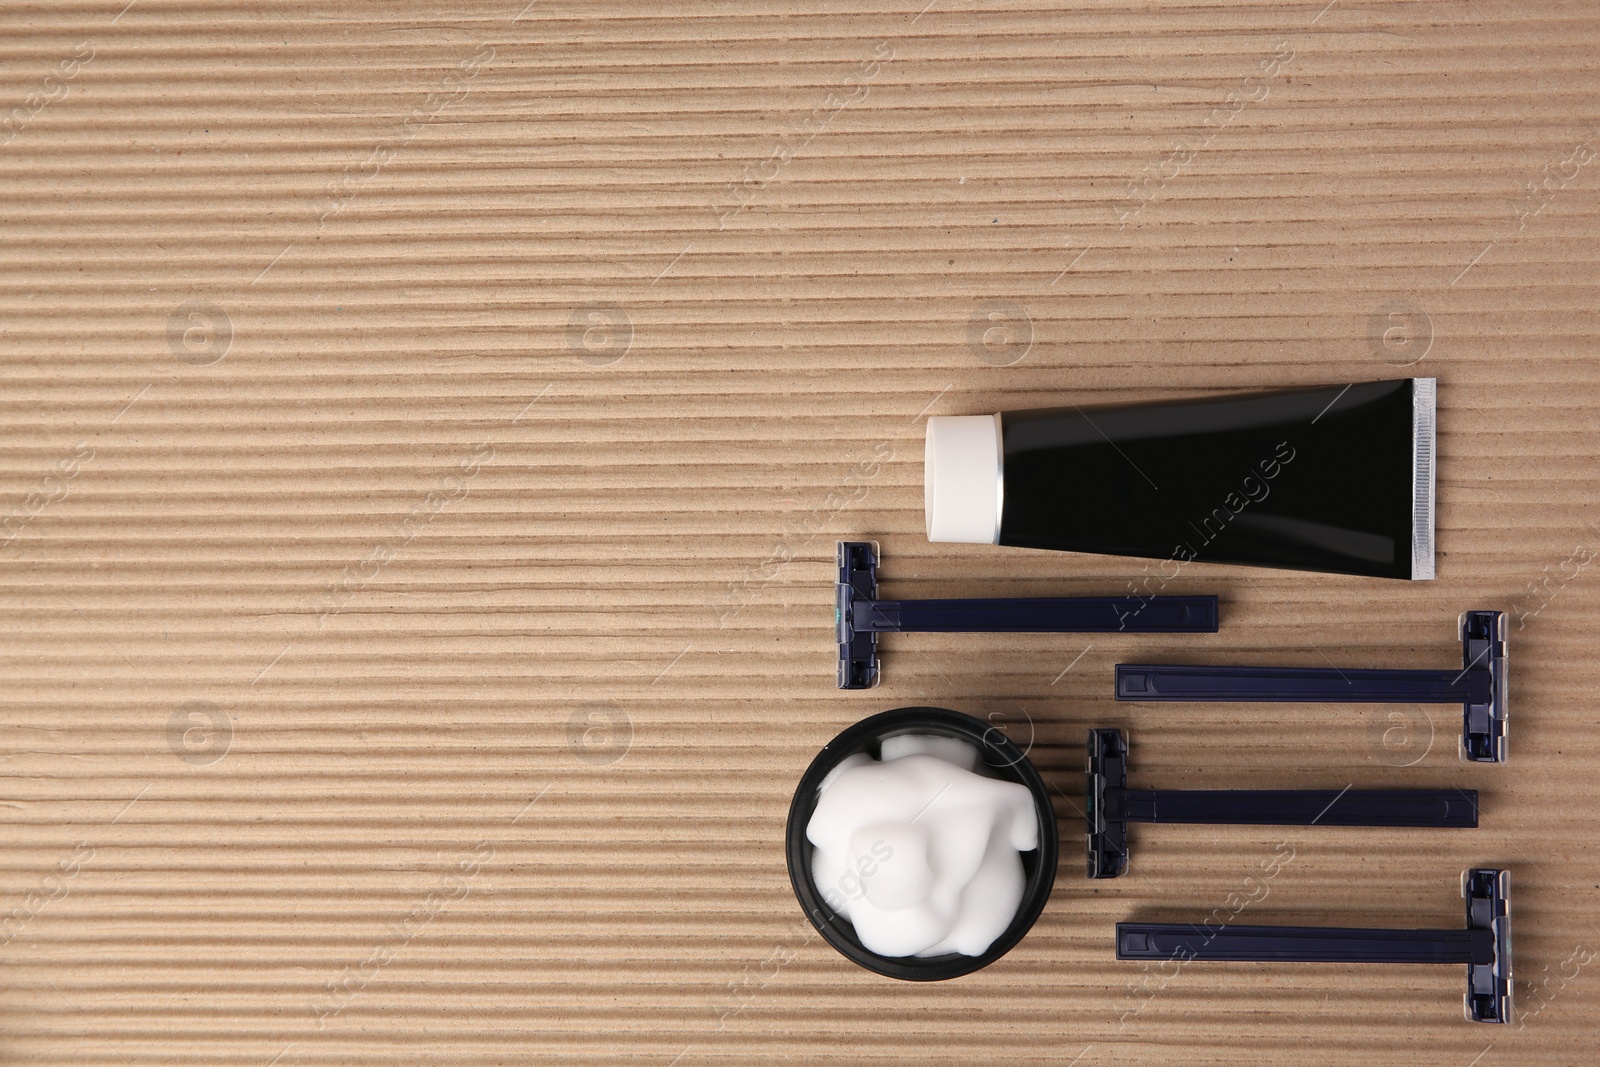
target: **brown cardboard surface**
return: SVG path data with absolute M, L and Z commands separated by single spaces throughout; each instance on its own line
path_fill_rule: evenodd
M 0 827 L 0 1061 L 37 1064 L 1076 1063 L 1553 1064 L 1593 1062 L 1600 997 L 1597 663 L 1600 223 L 1600 19 L 1589 2 L 868 2 L 641 4 L 72 1 L 0 9 L 0 522 Z M 1139 561 L 927 544 L 921 533 L 921 417 L 1408 375 L 1440 379 L 1439 580 L 1418 585 L 1238 568 L 1187 568 L 1168 590 L 1222 595 L 1223 632 L 1205 637 L 886 637 L 884 685 L 864 695 L 834 689 L 832 554 L 838 537 L 879 539 L 890 595 L 1120 593 L 1147 572 Z M 854 968 L 808 932 L 787 884 L 780 842 L 792 783 L 833 733 L 874 711 L 919 702 L 995 717 L 1058 788 L 1064 856 L 1054 898 L 1030 937 L 996 966 L 951 984 L 898 984 Z M 1200 917 L 1248 892 L 1239 922 L 1458 925 L 1459 871 L 1481 863 L 1513 870 L 1519 1026 L 1462 1022 L 1463 968 L 1212 965 L 1152 974 L 1110 958 L 1117 919 Z M 1512 762 L 1463 766 L 1449 708 L 1131 707 L 1111 702 L 1111 665 L 1136 657 L 1376 666 L 1455 663 L 1459 610 L 1512 610 Z M 1482 828 L 1465 832 L 1145 828 L 1128 878 L 1090 885 L 1079 862 L 1082 737 L 1096 723 L 1132 730 L 1136 782 L 1195 787 L 1463 785 L 1484 791 Z M 1246 881 L 1285 847 L 1294 857 L 1261 893 Z

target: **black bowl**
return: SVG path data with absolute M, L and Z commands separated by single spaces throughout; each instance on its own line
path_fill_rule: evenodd
M 907 707 L 872 716 L 839 733 L 814 759 L 795 790 L 786 829 L 786 856 L 789 875 L 796 897 L 808 919 L 828 943 L 850 960 L 878 974 L 910 981 L 935 981 L 958 977 L 983 968 L 1005 954 L 1023 938 L 1041 913 L 1053 887 L 1058 860 L 1056 819 L 1046 786 L 1022 750 L 991 725 L 970 716 L 938 707 Z M 805 832 L 815 808 L 822 779 L 843 759 L 859 752 L 878 758 L 881 740 L 902 734 L 927 734 L 957 738 L 975 745 L 983 755 L 982 769 L 991 777 L 1024 785 L 1033 795 L 1040 828 L 1039 848 L 1020 854 L 1025 877 L 1022 901 L 1010 925 L 981 956 L 952 953 L 931 957 L 886 957 L 863 947 L 850 921 L 832 910 L 816 888 L 811 872 L 812 847 Z

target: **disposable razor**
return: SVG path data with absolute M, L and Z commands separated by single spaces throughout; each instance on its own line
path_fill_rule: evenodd
M 1473 868 L 1462 873 L 1462 894 L 1467 904 L 1465 929 L 1386 929 L 1276 926 L 1210 926 L 1206 924 L 1118 923 L 1116 929 L 1116 958 L 1122 960 L 1343 963 L 1408 964 L 1466 964 L 1467 984 L 1464 1002 L 1466 1018 L 1475 1022 L 1508 1024 L 1512 1017 L 1512 968 L 1510 912 L 1510 871 L 1493 868 Z
M 839 648 L 838 681 L 839 689 L 868 689 L 879 681 L 878 634 L 886 632 L 997 632 L 1088 633 L 1130 632 L 1149 633 L 1215 633 L 1218 628 L 1218 604 L 1216 596 L 1190 596 L 881 600 L 877 593 L 878 558 L 874 542 L 839 542 L 836 623 Z
M 1125 873 L 1129 858 L 1128 823 L 1168 823 L 1253 825 L 1474 828 L 1478 821 L 1478 796 L 1475 790 L 1460 789 L 1404 790 L 1156 790 L 1127 788 L 1128 739 L 1119 728 L 1095 728 L 1088 731 L 1087 832 L 1087 869 L 1089 878 L 1114 878 Z
M 1505 611 L 1473 610 L 1459 617 L 1464 662 L 1462 669 L 1431 670 L 1120 664 L 1116 666 L 1115 696 L 1118 701 L 1167 702 L 1190 701 L 1461 704 L 1463 711 L 1461 758 L 1474 762 L 1497 763 L 1506 761 L 1508 686 Z

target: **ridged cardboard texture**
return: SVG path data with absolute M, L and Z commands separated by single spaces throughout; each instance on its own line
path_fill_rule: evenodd
M 69 0 L 0 10 L 0 1011 L 0 1061 L 42 1064 L 1078 1064 L 1528 1065 L 1592 1062 L 1600 1010 L 1597 689 L 1600 219 L 1600 18 L 1588 2 L 936 3 L 197 3 L 190 0 Z M 1152 580 L 1145 562 L 925 542 L 920 478 L 924 417 L 1409 376 L 1439 378 L 1438 580 L 1411 584 L 1234 567 L 1186 567 L 1165 591 L 1222 596 L 1222 632 L 1187 636 L 886 636 L 880 689 L 836 691 L 832 559 L 838 538 L 878 540 L 888 596 L 1117 594 Z M 1001 724 L 1056 789 L 1064 860 L 1049 908 L 1021 946 L 985 971 L 950 983 L 902 984 L 856 969 L 810 932 L 789 890 L 781 845 L 791 789 L 820 745 L 869 713 L 915 703 L 955 708 Z M 1116 963 L 1111 930 L 1122 918 L 1455 927 L 1463 868 L 1512 870 L 1519 1022 L 1498 1028 L 1461 1020 L 1464 968 Z M 1457 613 L 1477 607 L 1511 612 L 1511 762 L 1460 764 L 1452 708 L 1114 704 L 1112 664 L 1151 660 L 1391 667 L 1458 663 Z M 1481 790 L 1482 827 L 1469 831 L 1141 827 L 1129 876 L 1091 885 L 1081 874 L 1082 744 L 1091 724 L 1129 728 L 1134 784 L 1203 788 L 1448 786 Z

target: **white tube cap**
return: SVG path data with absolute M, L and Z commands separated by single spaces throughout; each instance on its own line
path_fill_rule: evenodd
M 1003 456 L 999 415 L 973 416 L 931 416 L 927 421 L 925 452 L 925 516 L 927 537 L 932 542 L 998 544 L 1003 496 Z

